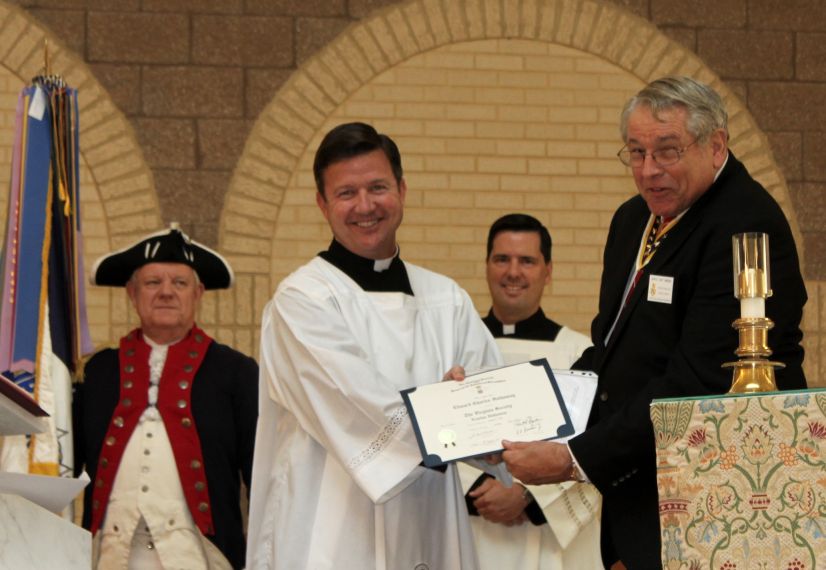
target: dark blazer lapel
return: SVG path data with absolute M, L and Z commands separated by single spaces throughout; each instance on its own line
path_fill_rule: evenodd
M 692 208 L 669 232 L 651 260 L 645 267 L 637 286 L 622 311 L 606 347 L 606 359 L 616 341 L 622 334 L 624 326 L 636 305 L 647 298 L 649 278 L 652 274 L 656 275 L 662 267 L 666 266 L 669 260 L 678 253 L 700 220 L 700 215 Z M 689 216 L 692 212 L 696 215 Z
M 602 280 L 602 286 L 606 288 L 605 298 L 610 300 L 610 308 L 606 313 L 602 323 L 601 338 L 605 338 L 622 303 L 628 278 L 636 259 L 638 253 L 640 241 L 648 220 L 648 213 L 629 223 L 630 229 L 622 229 L 622 234 L 615 237 L 616 243 L 611 245 L 612 255 L 616 252 L 616 257 L 609 258 L 605 266 L 605 275 Z
M 617 260 L 613 265 L 611 274 L 609 278 L 610 282 L 609 297 L 612 301 L 612 306 L 618 308 L 623 301 L 623 298 L 630 273 L 635 265 L 641 236 L 645 228 L 645 220 L 638 232 L 629 232 L 627 238 L 625 235 L 623 241 L 625 244 L 621 246 L 621 251 L 630 253 L 630 255 L 620 255 Z M 608 326 L 613 322 L 614 313 Z
M 603 362 L 608 358 L 619 337 L 621 336 L 623 328 L 641 295 L 641 290 L 645 289 L 644 281 L 647 281 L 647 274 L 644 273 L 639 283 L 628 302 L 621 310 L 621 312 L 607 344 L 606 344 Z
M 646 267 L 643 279 L 649 275 L 655 274 L 671 260 L 680 250 L 694 230 L 701 219 L 703 207 L 692 207 L 677 223 L 666 235 L 655 254 Z

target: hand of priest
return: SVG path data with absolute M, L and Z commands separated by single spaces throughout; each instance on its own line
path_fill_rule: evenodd
M 478 487 L 468 494 L 475 498 L 474 504 L 480 516 L 491 522 L 504 524 L 510 526 L 522 524 L 527 518 L 523 512 L 528 503 L 523 492 L 524 487 L 516 483 L 509 488 L 494 478 L 488 478 Z
M 502 454 L 503 459 L 512 475 L 519 480 L 529 484 L 543 484 L 556 483 L 571 480 L 573 462 L 569 451 L 566 445 L 547 441 L 521 442 L 511 442 L 504 439 L 502 443 L 505 450 Z
M 466 375 L 463 367 L 459 365 L 451 367 L 445 374 L 442 380 L 445 381 L 463 381 Z

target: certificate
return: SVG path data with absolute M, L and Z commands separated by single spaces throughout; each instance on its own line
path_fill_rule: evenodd
M 560 369 L 553 369 L 553 373 L 561 392 L 567 410 L 574 427 L 574 433 L 557 440 L 565 441 L 585 430 L 592 406 L 597 386 L 598 377 L 595 373 L 587 371 Z
M 462 382 L 446 381 L 405 390 L 401 392 L 411 418 L 425 466 L 433 466 L 460 459 L 494 453 L 502 450 L 501 440 L 524 441 L 555 439 L 573 434 L 574 428 L 547 359 L 542 359 L 504 367 L 468 376 Z

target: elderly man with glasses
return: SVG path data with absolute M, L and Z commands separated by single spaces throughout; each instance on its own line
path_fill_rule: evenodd
M 731 360 L 739 338 L 730 325 L 739 315 L 739 305 L 733 294 L 731 235 L 743 232 L 767 232 L 770 239 L 773 296 L 766 302 L 766 313 L 776 323 L 769 340 L 775 359 L 787 365 L 776 373 L 780 389 L 805 389 L 800 321 L 807 297 L 791 230 L 778 204 L 728 150 L 727 114 L 720 96 L 708 86 L 686 77 L 665 77 L 646 86 L 626 104 L 621 117 L 621 132 L 625 145 L 617 156 L 630 169 L 640 194 L 621 205 L 612 220 L 606 244 L 598 313 L 591 326 L 593 344 L 574 366 L 597 371 L 599 383 L 587 430 L 565 445 L 547 442 L 504 442 L 504 458 L 515 477 L 530 484 L 576 480 L 590 480 L 603 494 L 601 541 L 603 562 L 607 568 L 650 569 L 661 567 L 654 436 L 648 408 L 654 398 L 724 394 L 731 385 L 730 373 L 720 368 L 722 362 Z

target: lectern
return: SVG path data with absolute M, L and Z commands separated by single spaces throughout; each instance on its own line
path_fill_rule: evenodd
M 662 561 L 664 569 L 759 569 L 808 570 L 826 567 L 826 389 L 804 391 L 737 394 L 696 399 L 655 400 L 651 407 L 657 450 L 657 476 L 662 544 Z
M 2 569 L 49 570 L 88 570 L 91 566 L 91 535 L 88 531 L 20 496 L 0 493 L 0 565 Z M 18 435 L 43 431 L 39 419 L 5 396 L 0 395 L 0 435 Z

